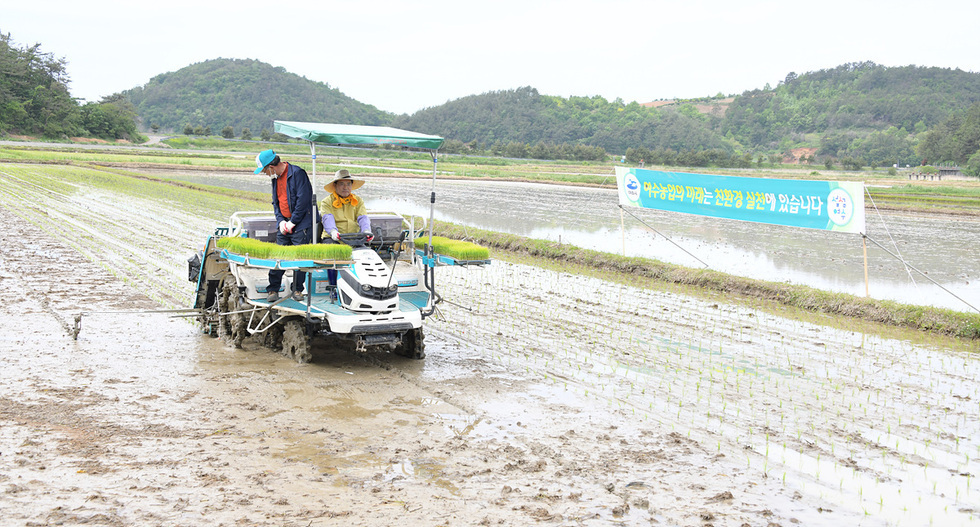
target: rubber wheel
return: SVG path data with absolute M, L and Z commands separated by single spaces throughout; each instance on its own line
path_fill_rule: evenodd
M 312 357 L 310 339 L 306 333 L 305 322 L 301 319 L 290 319 L 285 322 L 283 330 L 282 343 L 282 353 L 300 363 L 307 363 L 311 361 Z
M 222 311 L 218 305 L 214 305 L 206 310 L 196 318 L 200 328 L 201 332 L 213 338 L 219 338 L 221 330 L 220 325 L 221 318 L 218 314 Z
M 425 355 L 424 334 L 421 327 L 406 332 L 402 338 L 402 342 L 395 347 L 394 353 L 401 356 L 416 360 L 424 359 Z
M 235 314 L 222 316 L 219 326 L 219 332 L 224 341 L 228 344 L 240 349 L 243 347 L 243 341 L 248 335 L 246 328 L 247 321 L 244 313 L 237 313 Z M 222 313 L 227 313 L 241 310 L 244 306 L 238 287 L 234 280 L 226 280 L 222 289 L 222 300 L 218 302 Z M 220 307 L 222 301 L 224 306 Z
M 283 333 L 283 326 L 281 323 L 277 323 L 263 333 L 263 345 L 274 350 L 282 349 Z
M 222 285 L 220 282 L 216 289 L 215 296 L 213 304 L 202 309 L 201 313 L 196 319 L 200 327 L 202 333 L 206 334 L 213 338 L 219 337 L 221 316 L 219 314 L 222 310 L 223 293 L 221 289 Z
M 231 311 L 228 301 L 231 294 L 231 290 L 235 288 L 234 280 L 226 280 L 222 282 L 221 288 L 218 294 L 218 309 L 220 314 L 218 324 L 218 333 L 221 338 L 230 344 L 231 340 L 232 326 L 230 317 L 225 314 Z
M 234 279 L 225 279 L 221 281 L 216 294 L 217 313 L 215 322 L 205 321 L 204 323 L 214 327 L 216 331 L 212 336 L 217 337 L 223 337 L 230 334 L 231 330 L 231 326 L 227 316 L 221 316 L 221 314 L 229 312 L 228 300 L 231 293 L 235 288 Z

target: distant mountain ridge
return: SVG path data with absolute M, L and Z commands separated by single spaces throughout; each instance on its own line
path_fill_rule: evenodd
M 324 83 L 313 81 L 266 63 L 249 59 L 226 59 L 220 58 L 193 64 L 176 71 L 157 75 L 144 85 L 122 92 L 135 106 L 145 127 L 156 125 L 163 129 L 178 132 L 186 125 L 211 127 L 215 132 L 229 125 L 238 133 L 248 127 L 255 136 L 263 129 L 271 130 L 274 119 L 327 122 L 366 125 L 383 125 L 389 123 L 394 115 L 353 99 Z
M 623 152 L 631 146 L 644 145 L 655 148 L 707 150 L 711 149 L 732 150 L 732 145 L 708 127 L 698 114 L 655 110 L 636 103 L 625 104 L 619 100 L 610 102 L 601 97 L 561 97 L 542 95 L 531 86 L 512 90 L 498 91 L 465 97 L 409 115 L 396 116 L 392 125 L 428 133 L 437 133 L 465 143 L 476 142 L 488 145 L 501 142 L 564 144 L 581 144 L 601 147 L 611 152 Z
M 277 119 L 396 126 L 479 146 L 562 144 L 600 147 L 615 155 L 634 148 L 669 151 L 710 151 L 737 154 L 786 153 L 806 147 L 821 157 L 852 158 L 872 164 L 915 163 L 918 158 L 915 150 L 919 134 L 980 102 L 980 74 L 955 69 L 912 66 L 886 67 L 870 62 L 853 63 L 799 75 L 791 73 L 778 85 L 740 94 L 674 101 L 667 105 L 630 103 L 598 97 L 562 97 L 543 95 L 531 86 L 471 95 L 407 115 L 397 115 L 354 100 L 326 84 L 312 81 L 256 60 L 215 59 L 156 76 L 144 86 L 123 92 L 136 106 L 145 127 L 154 124 L 178 133 L 186 125 L 210 127 L 214 132 L 231 125 L 236 133 L 248 126 L 254 135 Z
M 894 127 L 911 132 L 922 132 L 947 118 L 951 112 L 962 111 L 980 101 L 980 74 L 954 69 L 916 66 L 886 67 L 870 62 L 845 64 L 834 68 L 797 75 L 791 72 L 775 89 L 747 91 L 735 98 L 718 130 L 725 134 L 730 133 L 743 144 L 762 146 L 780 141 L 791 134 L 828 133 L 862 133 Z

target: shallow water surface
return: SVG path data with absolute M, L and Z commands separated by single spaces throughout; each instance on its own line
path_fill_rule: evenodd
M 868 284 L 864 277 L 864 249 L 859 235 L 777 226 L 631 208 L 626 214 L 620 211 L 615 190 L 528 183 L 437 180 L 435 218 L 485 229 L 556 241 L 606 252 L 651 258 L 696 268 L 702 267 L 750 278 L 809 285 L 816 288 L 862 296 L 866 293 L 875 298 L 968 311 L 980 310 L 980 268 L 973 240 L 980 238 L 980 220 L 963 217 L 946 217 L 868 212 L 868 237 L 905 260 L 912 268 L 870 241 L 868 245 Z M 358 192 L 367 200 L 369 208 L 428 218 L 432 179 L 371 178 Z M 267 192 L 269 180 L 255 176 L 220 173 L 207 175 L 168 173 L 164 176 L 209 185 Z M 321 174 L 318 183 L 320 195 L 327 177 Z
M 789 309 L 783 317 L 742 305 L 689 296 L 670 283 L 649 289 L 500 260 L 485 268 L 439 268 L 440 293 L 448 300 L 425 324 L 427 358 L 418 362 L 376 351 L 360 354 L 318 340 L 312 364 L 297 364 L 250 339 L 238 350 L 162 313 L 133 313 L 173 301 L 184 307 L 194 285 L 187 280 L 183 250 L 196 244 L 222 216 L 209 208 L 128 196 L 82 185 L 74 194 L 46 192 L 32 165 L 5 180 L 0 218 L 7 225 L 38 227 L 0 233 L 0 281 L 31 292 L 0 304 L 0 484 L 0 509 L 16 523 L 160 524 L 209 516 L 213 523 L 260 525 L 309 524 L 322 512 L 347 524 L 443 524 L 450 509 L 460 523 L 520 525 L 548 521 L 587 525 L 630 524 L 717 524 L 947 525 L 977 522 L 980 428 L 977 344 Z M 78 340 L 70 337 L 72 316 L 86 310 Z M 424 183 L 397 182 L 404 192 L 427 192 Z M 487 187 L 499 193 L 531 187 L 507 184 Z M 407 200 L 389 200 L 392 207 L 425 208 Z M 58 219 L 59 230 L 45 230 L 47 218 Z M 558 189 L 559 195 L 580 196 L 581 189 Z M 101 201 L 129 204 L 99 211 Z M 34 206 L 44 215 L 18 215 Z

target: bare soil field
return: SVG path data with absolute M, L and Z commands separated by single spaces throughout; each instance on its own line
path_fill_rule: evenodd
M 427 359 L 417 362 L 384 353 L 361 354 L 317 340 L 311 364 L 298 364 L 248 339 L 241 350 L 204 335 L 188 320 L 157 311 L 187 306 L 192 288 L 183 261 L 236 203 L 153 188 L 147 182 L 130 191 L 123 180 L 70 167 L 0 165 L 0 281 L 8 295 L 0 307 L 0 503 L 6 525 L 668 525 L 804 525 L 969 524 L 980 514 L 973 477 L 980 472 L 975 352 L 951 340 L 921 342 L 907 335 L 879 335 L 833 320 L 802 320 L 674 291 L 500 261 L 483 270 L 445 270 L 438 279 L 448 303 L 426 326 Z M 75 316 L 83 312 L 79 333 L 74 340 Z

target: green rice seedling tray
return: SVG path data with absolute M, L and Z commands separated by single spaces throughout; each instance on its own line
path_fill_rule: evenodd
M 486 265 L 490 263 L 489 256 L 489 249 L 474 243 L 437 236 L 432 236 L 431 241 L 436 264 L 449 265 Z M 414 240 L 418 255 L 425 257 L 422 249 L 428 244 L 428 237 L 422 237 Z
M 250 238 L 238 237 L 225 237 L 217 239 L 216 246 L 222 250 L 222 257 L 239 264 L 266 268 L 304 268 L 345 265 L 350 263 L 352 256 L 352 250 L 350 246 L 337 244 L 309 244 L 293 246 L 283 246 Z

